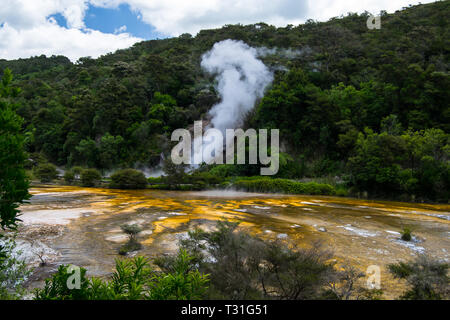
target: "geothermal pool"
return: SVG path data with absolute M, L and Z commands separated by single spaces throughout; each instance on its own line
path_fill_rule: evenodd
M 241 227 L 262 237 L 290 241 L 300 246 L 306 247 L 316 240 L 322 241 L 326 248 L 332 249 L 337 261 L 352 264 L 364 271 L 371 265 L 381 266 L 382 287 L 386 297 L 394 297 L 401 293 L 397 282 L 392 280 L 385 268 L 386 264 L 411 259 L 418 253 L 426 253 L 448 261 L 450 257 L 450 205 L 435 205 L 363 200 L 333 197 L 261 194 L 226 191 L 178 192 L 149 190 L 131 191 L 52 186 L 31 189 L 32 197 L 29 203 L 22 206 L 21 223 L 17 239 L 24 256 L 30 264 L 36 266 L 35 272 L 29 283 L 30 288 L 42 285 L 42 280 L 55 270 L 59 264 L 73 264 L 87 268 L 89 275 L 105 276 L 112 272 L 119 247 L 128 239 L 119 227 L 123 224 L 139 224 L 144 231 L 138 236 L 144 248 L 136 254 L 150 257 L 177 251 L 177 242 L 190 229 L 197 227 L 212 229 L 217 220 L 224 219 L 241 222 Z M 400 232 L 405 227 L 412 229 L 414 237 L 412 242 L 400 241 Z M 38 267 L 41 258 L 48 262 L 46 267 Z

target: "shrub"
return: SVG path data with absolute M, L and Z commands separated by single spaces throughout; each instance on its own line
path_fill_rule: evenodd
M 81 180 L 82 186 L 87 187 L 94 187 L 98 185 L 100 183 L 102 176 L 98 170 L 94 169 L 86 169 L 81 172 Z
M 71 170 L 74 174 L 76 178 L 78 176 L 79 178 L 81 174 L 84 169 L 84 168 L 79 166 L 75 166 L 71 168 Z
M 344 197 L 348 196 L 349 192 L 348 190 L 342 187 L 337 187 L 336 190 L 336 196 L 343 197 Z
M 70 283 L 70 278 L 75 272 L 76 270 L 70 271 L 70 265 L 60 265 L 58 270 L 50 279 L 46 279 L 44 289 L 36 289 L 34 300 L 87 300 L 92 298 L 90 285 L 90 281 L 86 277 L 86 269 L 80 268 L 80 288 L 69 288 L 68 283 Z
M 66 183 L 71 184 L 75 179 L 75 173 L 71 170 L 66 170 L 64 174 L 64 179 Z
M 208 298 L 219 299 L 308 299 L 320 297 L 327 282 L 333 272 L 333 267 L 329 262 L 330 254 L 316 245 L 309 249 L 300 249 L 292 248 L 281 242 L 264 241 L 237 229 L 238 223 L 224 222 L 217 223 L 217 231 L 204 232 L 199 229 L 189 232 L 189 238 L 180 241 L 181 247 L 187 251 L 192 258 L 190 262 L 192 268 L 197 268 L 200 272 L 210 274 L 210 289 Z M 173 269 L 175 258 L 171 257 L 163 257 L 154 262 L 163 270 L 168 273 Z
M 148 260 L 142 257 L 137 257 L 130 259 L 116 260 L 115 270 L 110 280 L 104 280 L 97 278 L 86 279 L 86 269 L 80 267 L 80 289 L 69 290 L 67 284 L 69 278 L 73 273 L 69 273 L 69 266 L 60 266 L 58 270 L 51 278 L 46 280 L 44 288 L 35 290 L 34 300 L 140 300 L 144 299 L 159 300 L 173 299 L 178 300 L 202 299 L 208 287 L 208 276 L 190 268 L 191 256 L 181 249 L 175 260 L 173 271 L 167 272 L 159 272 L 152 269 Z
M 56 168 L 57 167 L 52 164 L 48 163 L 43 163 L 45 164 L 41 164 L 34 168 L 33 172 L 34 176 L 42 182 L 44 183 L 52 181 L 58 177 L 58 172 Z
M 418 255 L 415 260 L 408 262 L 403 262 L 388 265 L 388 269 L 396 278 L 405 279 L 409 286 L 408 290 L 399 298 L 409 300 L 431 300 L 450 299 L 450 285 L 448 273 L 449 269 L 448 263 L 440 261 L 426 255 Z
M 110 187 L 120 189 L 145 189 L 148 183 L 143 173 L 137 170 L 131 169 L 126 169 L 115 172 L 111 177 Z
M 136 224 L 132 225 L 122 225 L 121 228 L 123 232 L 129 235 L 129 241 L 125 244 L 119 249 L 119 254 L 124 255 L 125 255 L 129 252 L 136 251 L 142 248 L 141 244 L 137 241 L 137 235 L 143 230 Z
M 154 300 L 197 300 L 203 298 L 208 289 L 209 277 L 192 268 L 192 262 L 195 258 L 189 254 L 184 250 L 182 248 L 174 260 L 169 272 L 164 272 L 155 277 L 149 291 L 149 299 Z
M 164 183 L 164 179 L 161 177 L 151 177 L 147 178 L 148 183 L 151 184 L 162 184 Z
M 404 228 L 401 234 L 401 239 L 405 241 L 411 241 L 412 239 L 412 231 L 408 228 Z
M 198 188 L 202 188 L 208 185 L 215 185 L 219 184 L 223 182 L 223 178 L 215 175 L 210 172 L 202 172 L 196 171 L 198 172 L 195 172 L 189 177 L 191 181 L 194 185 L 198 185 Z
M 209 173 L 215 176 L 224 178 L 227 177 L 231 176 L 235 176 L 238 172 L 237 166 L 233 165 L 221 164 L 223 165 L 217 165 L 210 169 Z
M 31 272 L 26 266 L 25 262 L 18 260 L 14 251 L 16 244 L 14 239 L 2 238 L 4 239 L 0 239 L 0 300 L 4 300 L 19 299 L 23 293 L 22 285 Z
M 238 178 L 233 184 L 236 188 L 251 192 L 269 192 L 293 194 L 329 195 L 333 195 L 337 192 L 334 187 L 328 184 L 319 184 L 314 182 L 304 183 L 294 181 L 286 179 L 276 179 L 261 177 L 255 177 L 252 179 L 248 179 Z

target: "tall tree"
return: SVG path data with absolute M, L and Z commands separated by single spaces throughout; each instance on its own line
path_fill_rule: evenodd
M 13 103 L 13 99 L 17 96 L 20 90 L 11 86 L 12 78 L 12 72 L 6 68 L 0 83 L 0 226 L 4 231 L 6 228 L 15 229 L 18 219 L 17 217 L 19 205 L 30 197 L 28 190 L 29 184 L 24 168 L 24 164 L 26 157 L 23 147 L 24 137 L 21 133 L 21 128 L 23 120 L 16 112 L 17 105 Z

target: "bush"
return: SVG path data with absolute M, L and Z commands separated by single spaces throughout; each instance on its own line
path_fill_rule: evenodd
M 98 170 L 94 169 L 86 169 L 81 172 L 81 180 L 82 186 L 87 187 L 93 187 L 97 186 L 100 182 L 102 177 L 101 173 Z
M 276 179 L 261 177 L 256 177 L 249 179 L 238 178 L 233 184 L 234 187 L 249 192 L 269 192 L 293 194 L 327 195 L 333 195 L 337 192 L 334 187 L 328 184 L 319 184 L 314 182 L 304 183 L 294 181 L 286 179 Z
M 58 172 L 56 167 L 52 164 L 48 163 L 43 163 L 45 164 L 41 164 L 34 168 L 33 172 L 34 176 L 38 179 L 43 183 L 51 182 L 52 181 L 58 177 Z
M 111 177 L 111 181 L 112 180 L 109 187 L 119 189 L 145 189 L 148 183 L 143 173 L 137 170 L 131 169 L 126 169 L 115 172 Z
M 79 178 L 81 174 L 84 169 L 84 168 L 79 166 L 75 166 L 71 168 L 71 170 L 74 174 L 76 178 L 78 176 Z
M 143 230 L 136 224 L 132 225 L 122 225 L 121 228 L 123 232 L 129 235 L 129 241 L 125 244 L 119 249 L 119 254 L 124 255 L 125 255 L 130 252 L 139 250 L 142 246 L 137 240 L 137 235 Z
M 19 299 L 23 293 L 22 285 L 31 272 L 26 266 L 25 262 L 17 259 L 14 250 L 16 246 L 14 239 L 2 238 L 4 239 L 0 239 L 0 300 L 4 300 Z
M 329 263 L 330 253 L 316 245 L 309 249 L 299 249 L 293 248 L 281 242 L 264 241 L 237 229 L 238 224 L 229 222 L 218 222 L 217 231 L 205 232 L 198 229 L 189 232 L 189 238 L 180 241 L 181 247 L 188 252 L 192 259 L 190 263 L 192 268 L 197 268 L 200 272 L 210 274 L 210 281 L 211 285 L 208 298 L 217 299 L 309 299 L 321 297 L 328 280 L 334 272 L 333 265 Z M 156 265 L 166 272 L 173 270 L 176 258 L 168 256 L 155 260 Z
M 72 184 L 75 179 L 75 173 L 71 170 L 66 170 L 64 174 L 64 179 L 66 183 L 71 184 Z
M 411 241 L 412 239 L 412 231 L 408 228 L 404 228 L 401 234 L 401 239 L 405 241 Z
M 200 172 L 198 171 L 193 173 L 193 174 L 189 176 L 189 179 L 194 186 L 198 189 L 203 189 L 207 186 L 213 185 L 217 185 L 223 182 L 223 178 L 215 175 L 210 172 Z
M 215 176 L 224 178 L 226 177 L 235 176 L 237 173 L 238 175 L 238 170 L 237 166 L 233 165 L 221 164 L 223 165 L 217 165 L 210 169 L 209 173 Z
M 399 298 L 407 300 L 431 300 L 450 299 L 450 285 L 448 273 L 449 269 L 448 263 L 440 261 L 426 255 L 419 255 L 414 261 L 397 263 L 388 265 L 388 269 L 396 278 L 405 279 L 409 285 L 409 289 Z
M 147 178 L 148 183 L 151 184 L 162 184 L 164 183 L 164 179 L 161 177 L 151 177 Z
M 181 249 L 175 260 L 173 271 L 167 272 L 159 272 L 152 269 L 148 260 L 142 257 L 137 257 L 132 259 L 116 260 L 115 272 L 109 280 L 104 280 L 97 278 L 86 279 L 86 269 L 80 267 L 80 289 L 68 289 L 67 285 L 69 278 L 73 273 L 69 272 L 69 266 L 60 266 L 57 272 L 51 278 L 46 280 L 44 288 L 35 290 L 34 300 L 140 300 L 144 299 L 159 300 L 191 300 L 203 298 L 208 286 L 208 276 L 202 274 L 195 270 L 190 269 L 190 262 L 192 258 Z
M 87 270 L 84 268 L 80 268 L 80 288 L 69 288 L 68 283 L 70 283 L 70 278 L 75 272 L 76 270 L 70 271 L 70 265 L 61 265 L 56 273 L 52 275 L 52 279 L 46 279 L 44 289 L 36 289 L 34 300 L 87 300 L 93 297 L 89 279 L 86 278 L 86 274 Z

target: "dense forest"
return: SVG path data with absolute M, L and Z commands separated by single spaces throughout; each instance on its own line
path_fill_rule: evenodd
M 203 71 L 200 65 L 201 57 L 217 42 L 227 39 L 241 40 L 253 47 L 275 49 L 260 59 L 274 72 L 274 81 L 244 122 L 248 128 L 279 128 L 284 157 L 277 177 L 296 180 L 329 177 L 344 183 L 354 192 L 367 192 L 372 196 L 392 197 L 406 195 L 424 200 L 448 202 L 450 189 L 450 109 L 448 103 L 450 99 L 449 55 L 450 47 L 450 0 L 430 4 L 413 6 L 391 14 L 381 13 L 382 29 L 369 30 L 366 25 L 369 14 L 350 14 L 323 22 L 308 21 L 303 25 L 278 28 L 262 23 L 251 25 L 227 25 L 220 29 L 201 31 L 194 37 L 187 33 L 175 38 L 145 41 L 96 59 L 85 57 L 74 63 L 62 56 L 43 56 L 11 61 L 0 60 L 0 72 L 7 68 L 11 69 L 15 78 L 13 85 L 22 89 L 16 100 L 18 114 L 24 118 L 25 146 L 31 160 L 29 166 L 47 162 L 66 168 L 80 166 L 99 169 L 106 172 L 121 168 L 152 168 L 160 163 L 162 153 L 170 153 L 170 135 L 174 129 L 190 127 L 197 120 L 206 118 L 208 110 L 220 99 L 213 77 Z M 224 165 L 206 169 L 220 176 L 251 176 L 259 173 L 255 166 L 247 165 L 228 167 Z

